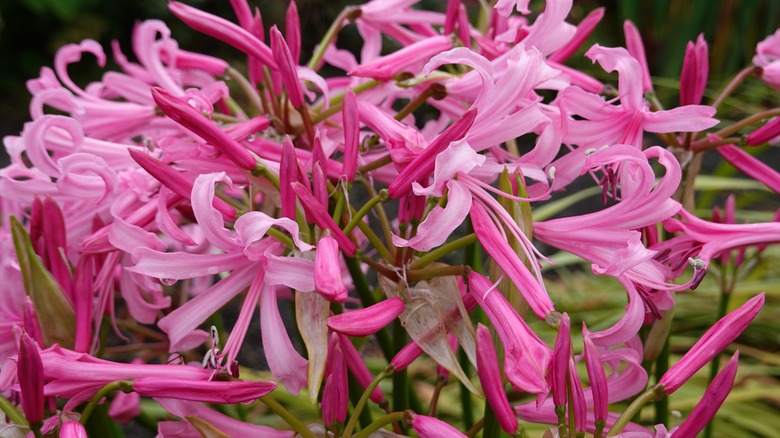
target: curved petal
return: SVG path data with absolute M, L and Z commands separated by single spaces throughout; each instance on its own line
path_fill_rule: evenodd
M 219 173 L 203 174 L 199 175 L 193 184 L 191 200 L 193 212 L 198 223 L 203 231 L 205 238 L 215 246 L 225 251 L 232 251 L 241 250 L 242 248 L 237 238 L 229 230 L 225 228 L 222 214 L 217 209 L 213 207 L 213 200 L 215 196 L 215 184 L 221 181 L 226 182 L 232 189 L 232 182 L 225 172 L 217 172 Z

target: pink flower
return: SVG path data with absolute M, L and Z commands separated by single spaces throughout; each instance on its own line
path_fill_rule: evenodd
M 350 76 L 369 77 L 383 81 L 388 81 L 398 73 L 402 72 L 411 67 L 417 67 L 416 64 L 429 60 L 432 56 L 447 50 L 451 48 L 451 42 L 449 38 L 444 36 L 435 36 L 416 42 L 390 54 L 379 58 L 371 62 L 361 65 L 349 72 Z
M 507 276 L 516 286 L 538 318 L 545 319 L 554 309 L 554 305 L 544 289 L 524 265 L 515 251 L 511 247 L 484 208 L 478 203 L 473 203 L 471 207 L 471 218 L 475 234 L 485 250 L 502 269 Z
M 84 427 L 80 422 L 72 420 L 64 421 L 61 427 L 59 436 L 62 438 L 87 438 L 88 436 L 86 431 Z
M 447 423 L 434 417 L 416 414 L 411 411 L 406 411 L 404 422 L 411 425 L 415 432 L 422 438 L 466 438 L 466 435 Z
M 687 353 L 662 376 L 658 383 L 667 395 L 674 392 L 701 368 L 725 348 L 741 334 L 755 317 L 763 306 L 766 294 L 762 293 L 754 297 L 737 309 L 726 315 L 708 330 L 690 349 Z
M 478 273 L 472 272 L 469 277 L 469 285 L 472 295 L 487 315 L 497 332 L 503 344 L 506 353 L 504 365 L 504 369 L 507 380 L 518 390 L 535 394 L 545 394 L 549 391 L 546 375 L 551 358 L 551 351 L 520 317 L 505 298 L 494 287 L 490 280 Z
M 404 310 L 405 306 L 403 300 L 399 297 L 390 297 L 371 306 L 356 310 L 347 311 L 339 315 L 331 316 L 328 320 L 327 325 L 333 330 L 351 336 L 365 336 L 373 334 L 380 330 L 400 315 Z
M 561 105 L 569 114 L 582 116 L 585 120 L 571 120 L 568 126 L 569 130 L 565 140 L 583 147 L 600 147 L 619 143 L 640 146 L 643 131 L 660 133 L 677 132 L 697 132 L 714 126 L 719 122 L 711 117 L 715 114 L 715 108 L 698 105 L 688 105 L 664 111 L 651 112 L 642 99 L 642 67 L 625 49 L 600 47 L 597 43 L 585 55 L 600 63 L 607 72 L 618 70 L 619 76 L 618 89 L 620 105 L 613 105 L 592 94 L 575 87 L 569 87 L 563 92 Z
M 270 48 L 251 33 L 233 23 L 221 18 L 176 1 L 170 1 L 168 4 L 169 10 L 191 28 L 224 42 L 240 50 L 273 69 L 277 67 Z
M 44 372 L 42 360 L 38 349 L 38 345 L 26 333 L 21 336 L 19 343 L 19 349 L 17 369 L 17 375 L 21 391 L 22 399 L 22 407 L 24 411 L 25 417 L 30 424 L 38 424 L 42 422 L 44 418 Z
M 552 354 L 552 364 L 550 372 L 554 404 L 558 407 L 567 405 L 567 386 L 569 365 L 572 355 L 570 324 L 570 320 L 567 314 L 563 312 L 561 321 L 558 329 L 558 333 Z
M 253 401 L 258 398 L 267 395 L 275 389 L 277 385 L 272 382 L 238 381 L 197 381 L 174 378 L 144 377 L 133 381 L 133 390 L 142 396 L 170 398 L 211 403 L 244 403 Z
M 644 47 L 640 33 L 636 26 L 629 20 L 624 20 L 624 30 L 626 41 L 626 48 L 631 55 L 640 65 L 642 72 L 642 91 L 647 92 L 652 90 L 652 83 Z
M 322 237 L 318 243 L 315 256 L 314 277 L 316 291 L 330 301 L 345 302 L 347 298 L 347 291 L 343 283 L 339 261 L 338 245 L 334 238 L 328 234 Z
M 757 66 L 762 68 L 760 76 L 762 80 L 775 89 L 780 90 L 780 28 L 774 34 L 769 36 L 759 43 L 756 48 L 756 54 L 753 58 L 753 63 Z
M 597 347 L 590 338 L 590 334 L 583 323 L 584 356 L 593 402 L 594 417 L 597 422 L 606 421 L 608 415 L 609 395 L 608 397 L 609 390 L 606 376 Z
M 339 334 L 333 333 L 330 338 L 328 360 L 329 370 L 323 390 L 321 407 L 323 423 L 327 426 L 337 423 L 343 423 L 346 418 L 349 401 L 349 395 L 347 375 L 347 368 L 344 355 L 342 352 L 338 338 Z
M 695 43 L 689 42 L 686 48 L 682 69 L 680 83 L 680 105 L 694 105 L 700 103 L 707 84 L 709 70 L 708 47 L 703 35 L 704 34 L 700 34 Z
M 716 150 L 722 157 L 736 168 L 752 178 L 764 184 L 776 193 L 780 194 L 780 174 L 770 166 L 746 152 L 742 149 L 732 144 L 718 146 Z
M 277 28 L 273 26 L 270 31 L 271 46 L 274 58 L 279 69 L 280 75 L 289 99 L 293 107 L 297 109 L 302 107 L 304 102 L 303 97 L 303 93 L 297 71 L 297 62 L 294 60 L 289 48 L 283 37 Z
M 770 142 L 776 142 L 776 140 L 780 135 L 780 117 L 776 117 L 765 124 L 748 135 L 745 142 L 749 146 L 755 146 Z
M 726 366 L 712 381 L 699 402 L 687 418 L 677 429 L 673 431 L 674 436 L 691 437 L 695 436 L 710 422 L 725 400 L 729 393 L 733 385 L 737 370 L 739 357 L 739 351 L 737 350 L 728 362 Z
M 486 398 L 497 418 L 503 430 L 512 435 L 516 432 L 518 425 L 517 419 L 507 399 L 499 368 L 498 361 L 489 330 L 483 324 L 478 324 L 477 331 L 477 367 L 480 380 Z

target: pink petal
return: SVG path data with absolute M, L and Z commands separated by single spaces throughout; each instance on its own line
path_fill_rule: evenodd
M 327 324 L 332 330 L 351 336 L 366 336 L 376 333 L 400 315 L 406 306 L 400 297 L 392 297 L 365 308 L 349 311 L 329 318 Z

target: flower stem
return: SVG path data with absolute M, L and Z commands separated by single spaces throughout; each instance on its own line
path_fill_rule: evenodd
M 307 64 L 308 67 L 315 71 L 319 69 L 320 64 L 328 47 L 334 42 L 338 33 L 341 29 L 345 20 L 353 20 L 360 16 L 361 11 L 359 8 L 351 7 L 347 7 L 336 18 L 318 45 L 312 57 Z
M 716 98 L 711 105 L 715 108 L 718 109 L 725 99 L 732 94 L 741 83 L 749 76 L 755 73 L 759 69 L 754 66 L 749 66 L 737 73 Z
M 284 420 L 303 438 L 317 438 L 300 420 L 293 415 L 277 401 L 269 396 L 267 395 L 260 398 L 260 401 L 264 403 L 267 407 Z
M 612 437 L 618 435 L 628 424 L 634 416 L 645 405 L 663 396 L 662 387 L 655 385 L 647 390 L 633 401 L 623 412 L 617 420 L 612 426 L 608 432 L 607 437 Z
M 6 398 L 0 393 L 0 408 L 5 414 L 8 420 L 17 425 L 25 427 L 29 425 L 27 421 L 18 409 Z
M 473 244 L 477 242 L 476 234 L 472 233 L 450 242 L 430 252 L 411 263 L 408 267 L 411 270 L 418 270 L 423 268 L 429 264 L 457 250 Z
M 312 117 L 312 122 L 316 124 L 341 111 L 344 97 L 344 93 L 340 93 L 333 97 L 329 102 L 330 107 L 326 110 L 323 110 L 324 106 L 321 104 L 312 109 L 318 113 Z M 382 82 L 374 80 L 370 80 L 355 86 L 352 90 L 356 95 L 360 93 L 384 84 L 386 82 Z
M 386 189 L 382 189 L 377 195 L 373 197 L 355 214 L 347 225 L 343 230 L 345 234 L 351 233 L 353 229 L 357 226 L 359 222 L 362 222 L 362 218 L 375 206 L 380 203 L 388 200 L 388 193 Z
M 470 428 L 467 430 L 466 435 L 469 437 L 473 437 L 483 428 L 484 424 L 484 418 L 483 418 L 478 421 Z
M 132 382 L 121 380 L 109 383 L 100 388 L 87 405 L 82 412 L 80 420 L 80 424 L 86 425 L 89 418 L 102 399 L 115 390 L 121 390 L 125 392 L 132 392 Z
M 374 432 L 375 432 L 384 426 L 391 423 L 403 420 L 404 416 L 404 412 L 392 412 L 394 413 L 387 414 L 379 418 L 364 429 L 353 436 L 356 438 L 367 438 Z
M 362 410 L 363 410 L 373 391 L 379 383 L 379 382 L 392 373 L 389 367 L 379 373 L 366 388 L 357 404 L 355 406 L 342 435 L 343 438 L 350 438 Z
M 761 121 L 761 120 L 776 116 L 780 116 L 780 108 L 775 108 L 767 110 L 752 115 L 719 130 L 712 134 L 718 137 L 727 137 L 737 132 L 743 128 Z M 695 152 L 697 152 L 708 149 L 706 146 L 709 143 L 706 139 L 692 144 L 691 149 Z
M 389 153 L 380 158 L 364 165 L 357 169 L 358 173 L 362 174 L 382 167 L 392 163 L 392 159 Z

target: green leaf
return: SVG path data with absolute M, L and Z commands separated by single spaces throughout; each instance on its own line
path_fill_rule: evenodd
M 13 240 L 23 279 L 26 294 L 31 298 L 41 329 L 45 346 L 50 346 L 56 343 L 67 348 L 72 348 L 75 336 L 75 312 L 63 294 L 59 285 L 47 270 L 38 256 L 33 250 L 31 240 L 25 229 L 15 217 L 10 217 Z

